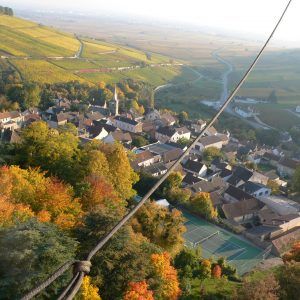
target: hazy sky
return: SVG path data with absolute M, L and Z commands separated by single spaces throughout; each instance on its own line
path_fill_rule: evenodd
M 36 9 L 57 9 L 75 11 L 89 12 L 95 14 L 100 14 L 104 12 L 114 12 L 118 14 L 128 14 L 168 20 L 188 21 L 197 24 L 250 33 L 258 34 L 262 36 L 268 34 L 287 2 L 286 0 L 149 0 L 146 1 L 142 0 L 1 0 L 2 4 L 10 5 L 16 8 L 25 6 L 30 7 L 35 6 Z M 278 40 L 294 41 L 300 44 L 300 37 L 299 33 L 300 25 L 300 0 L 294 0 L 282 25 L 275 38 Z

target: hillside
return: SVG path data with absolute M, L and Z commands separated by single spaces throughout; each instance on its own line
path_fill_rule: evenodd
M 0 69 L 5 70 L 5 66 L 9 64 L 15 68 L 24 80 L 45 83 L 54 83 L 64 81 L 76 80 L 93 84 L 103 81 L 111 83 L 127 78 L 133 78 L 142 80 L 155 86 L 166 83 L 181 73 L 181 63 L 172 61 L 169 57 L 153 53 L 140 51 L 132 48 L 94 39 L 82 38 L 55 30 L 46 26 L 12 16 L 0 15 L 0 54 L 1 58 Z

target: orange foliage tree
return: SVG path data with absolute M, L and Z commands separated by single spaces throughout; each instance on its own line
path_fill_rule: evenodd
M 124 296 L 123 300 L 154 300 L 153 295 L 153 291 L 151 291 L 148 289 L 148 285 L 145 280 L 141 282 L 131 282 L 129 283 L 129 287 L 127 291 Z
M 212 276 L 215 278 L 220 278 L 222 275 L 222 270 L 220 266 L 219 265 L 215 265 L 212 270 Z
M 0 196 L 5 197 L 7 202 L 14 206 L 14 210 L 21 212 L 25 210 L 32 212 L 40 221 L 46 222 L 51 221 L 63 228 L 69 228 L 75 225 L 77 219 L 82 213 L 79 200 L 73 197 L 73 191 L 71 187 L 61 182 L 54 178 L 45 177 L 45 174 L 38 169 L 29 169 L 25 170 L 15 166 L 10 167 L 4 167 L 0 169 L 0 185 L 2 188 L 0 192 Z M 4 204 L 2 203 L 1 211 Z
M 105 178 L 96 176 L 90 176 L 86 179 L 89 185 L 89 189 L 83 194 L 82 199 L 82 206 L 84 210 L 90 212 L 95 211 L 99 211 L 106 212 L 109 214 L 114 214 L 119 216 L 124 214 L 125 212 L 126 201 L 121 199 L 117 193 L 114 189 L 111 183 L 108 182 Z
M 179 282 L 177 276 L 177 272 L 175 268 L 171 266 L 169 253 L 165 252 L 161 254 L 152 254 L 151 259 L 153 264 L 154 272 L 154 276 L 156 279 L 158 286 L 154 293 L 159 295 L 160 299 L 167 300 L 174 300 L 178 299 L 181 293 L 179 286 Z
M 292 261 L 300 262 L 300 241 L 297 241 L 292 247 L 290 251 L 283 256 L 283 260 L 286 261 Z

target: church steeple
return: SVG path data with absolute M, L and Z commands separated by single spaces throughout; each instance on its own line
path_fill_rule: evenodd
M 114 97 L 115 105 L 115 114 L 116 116 L 119 115 L 119 103 L 117 91 L 117 86 L 115 85 Z

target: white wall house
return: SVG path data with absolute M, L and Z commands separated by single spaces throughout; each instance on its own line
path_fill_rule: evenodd
M 142 123 L 122 116 L 116 116 L 113 121 L 113 125 L 118 128 L 122 130 L 134 133 L 137 133 L 142 132 Z

